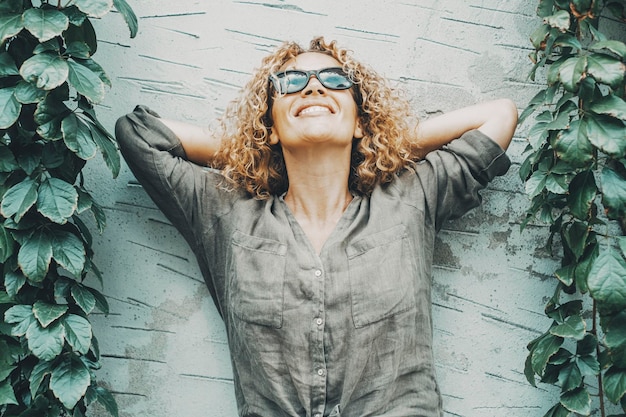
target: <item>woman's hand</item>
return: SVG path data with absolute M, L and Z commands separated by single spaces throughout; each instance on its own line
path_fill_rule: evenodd
M 502 149 L 506 150 L 513 136 L 517 124 L 518 112 L 514 102 L 508 99 L 498 99 L 466 107 L 443 114 L 419 123 L 416 130 L 416 144 L 422 155 L 439 148 L 459 137 L 468 130 L 477 129 L 499 144 Z
M 159 119 L 177 136 L 181 143 L 188 159 L 190 161 L 200 165 L 207 165 L 218 151 L 220 147 L 220 141 L 210 131 L 207 127 L 203 127 L 179 121 L 166 119 Z

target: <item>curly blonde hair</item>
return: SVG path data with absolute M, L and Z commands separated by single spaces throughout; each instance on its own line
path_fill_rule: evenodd
M 270 145 L 270 136 L 272 125 L 271 113 L 274 91 L 269 79 L 270 75 L 276 73 L 289 60 L 303 53 L 316 52 L 327 54 L 337 60 L 353 81 L 352 94 L 358 106 L 358 114 L 364 138 L 353 140 L 349 186 L 351 191 L 361 195 L 369 195 L 377 184 L 390 183 L 398 172 L 406 168 L 418 157 L 419 151 L 411 141 L 415 126 L 408 123 L 412 119 L 407 101 L 373 70 L 352 58 L 350 51 L 337 46 L 335 41 L 328 43 L 321 37 L 315 37 L 307 50 L 294 42 L 286 42 L 263 60 L 261 66 L 244 88 L 238 99 L 231 102 L 220 120 L 222 145 L 211 166 L 220 169 L 236 188 L 242 188 L 257 198 L 263 199 L 286 192 L 289 185 L 281 144 Z

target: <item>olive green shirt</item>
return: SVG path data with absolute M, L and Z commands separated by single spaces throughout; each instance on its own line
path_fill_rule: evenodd
M 137 179 L 193 249 L 209 289 L 225 323 L 231 355 L 236 398 L 240 416 L 287 417 L 442 416 L 441 399 L 436 380 L 432 348 L 431 295 L 431 270 L 435 234 L 446 220 L 460 216 L 480 203 L 479 191 L 494 177 L 505 173 L 511 163 L 501 147 L 477 130 L 468 132 L 442 149 L 428 154 L 425 159 L 399 174 L 391 184 L 376 187 L 370 197 L 354 197 L 318 256 L 280 195 L 261 201 L 241 191 L 225 191 L 221 173 L 188 162 L 178 138 L 148 109 L 140 106 L 117 122 L 116 134 L 124 156 Z

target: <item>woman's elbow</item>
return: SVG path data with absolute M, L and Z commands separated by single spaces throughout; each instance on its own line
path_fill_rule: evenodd
M 507 98 L 503 98 L 493 102 L 493 112 L 490 117 L 490 121 L 484 125 L 485 129 L 484 133 L 485 133 L 501 146 L 505 150 L 507 149 L 513 137 L 518 121 L 518 110 L 514 101 Z

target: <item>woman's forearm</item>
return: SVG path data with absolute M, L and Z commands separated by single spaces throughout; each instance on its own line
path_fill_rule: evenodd
M 165 119 L 160 119 L 178 138 L 182 145 L 188 160 L 200 165 L 207 165 L 218 151 L 220 147 L 220 140 L 214 136 L 207 127 L 203 127 L 175 120 Z
M 441 147 L 470 130 L 477 129 L 489 137 L 506 150 L 513 136 L 517 122 L 518 113 L 515 105 L 510 99 L 500 99 L 472 105 L 443 114 L 419 123 L 416 133 L 416 144 L 424 154 Z

